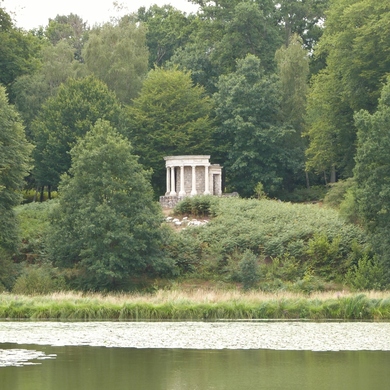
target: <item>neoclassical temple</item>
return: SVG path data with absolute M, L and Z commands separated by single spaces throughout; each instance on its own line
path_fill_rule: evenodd
M 222 195 L 222 167 L 218 164 L 209 164 L 210 155 L 189 155 L 187 156 L 170 156 L 164 157 L 166 164 L 166 191 L 165 196 L 160 196 L 160 202 L 163 207 L 174 207 L 176 203 L 185 197 L 204 194 L 218 195 Z

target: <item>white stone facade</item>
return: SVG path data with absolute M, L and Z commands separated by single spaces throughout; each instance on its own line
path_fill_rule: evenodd
M 209 164 L 210 155 L 190 155 L 188 156 L 170 156 L 164 157 L 166 164 L 166 195 L 160 198 L 160 202 L 167 207 L 173 207 L 178 201 L 187 196 L 202 195 L 210 194 L 220 196 L 222 193 L 222 167 L 217 164 Z

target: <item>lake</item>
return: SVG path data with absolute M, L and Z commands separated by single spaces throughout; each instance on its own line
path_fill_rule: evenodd
M 7 390 L 93 390 L 108 389 L 177 390 L 240 389 L 344 389 L 388 389 L 390 385 L 390 323 L 304 322 L 14 322 L 2 321 L 0 325 L 0 390 Z

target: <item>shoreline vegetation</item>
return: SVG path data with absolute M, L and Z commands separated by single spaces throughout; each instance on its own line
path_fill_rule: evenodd
M 105 295 L 92 293 L 84 294 L 80 292 L 60 292 L 47 295 L 30 296 L 5 293 L 0 294 L 0 319 L 56 320 L 215 320 L 250 320 L 254 319 L 279 320 L 390 320 L 390 292 L 369 291 L 364 293 L 332 292 L 313 293 L 309 295 L 284 292 L 266 293 L 259 291 L 242 292 L 236 291 L 214 291 L 200 289 L 192 291 L 159 290 L 153 294 L 119 294 Z

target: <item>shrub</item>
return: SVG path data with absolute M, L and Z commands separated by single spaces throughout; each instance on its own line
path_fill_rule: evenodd
M 345 198 L 348 190 L 353 187 L 354 183 L 353 179 L 351 178 L 345 180 L 341 180 L 335 183 L 329 184 L 329 189 L 324 198 L 324 205 L 334 208 L 338 209 Z
M 250 250 L 246 250 L 243 255 L 243 257 L 239 264 L 239 270 L 240 278 L 243 284 L 243 289 L 247 290 L 254 287 L 259 280 L 259 276 L 257 258 Z
M 375 289 L 378 290 L 383 288 L 384 284 L 384 270 L 382 266 L 375 258 L 370 258 L 367 254 L 359 260 L 357 265 L 353 265 L 348 271 L 345 277 L 345 282 L 354 290 L 358 291 Z
M 201 217 L 210 216 L 212 205 L 216 200 L 215 196 L 207 195 L 199 195 L 191 197 L 186 197 L 176 205 L 174 209 L 174 213 L 179 214 L 186 215 L 190 215 Z
M 39 266 L 35 265 L 26 267 L 16 281 L 12 290 L 14 293 L 27 295 L 36 294 L 45 294 L 66 289 L 66 285 L 65 278 L 59 274 L 58 270 L 49 264 Z

